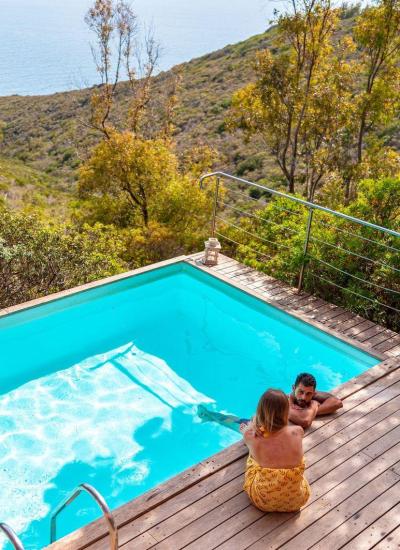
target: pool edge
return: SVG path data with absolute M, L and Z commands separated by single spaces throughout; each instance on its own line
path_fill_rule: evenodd
M 146 273 L 179 263 L 183 263 L 189 256 L 183 255 L 170 259 L 166 260 L 122 273 L 94 281 L 55 293 L 51 294 L 6 308 L 0 309 L 0 319 L 9 315 L 31 309 L 69 297 L 117 282 L 121 281 Z

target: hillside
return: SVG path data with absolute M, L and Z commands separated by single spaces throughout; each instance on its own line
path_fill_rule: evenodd
M 215 148 L 222 154 L 219 163 L 225 170 L 256 180 L 267 175 L 269 183 L 280 176 L 274 163 L 263 151 L 263 146 L 253 141 L 246 145 L 240 133 L 233 134 L 226 132 L 224 120 L 233 92 L 252 80 L 254 55 L 257 50 L 270 46 L 274 35 L 274 27 L 264 33 L 183 64 L 177 67 L 182 75 L 181 100 L 176 119 L 176 140 L 181 150 L 196 143 L 206 143 Z M 18 160 L 51 177 L 53 182 L 57 182 L 57 187 L 66 190 L 73 186 L 77 167 L 98 138 L 84 123 L 88 118 L 88 108 L 91 88 L 77 91 L 31 97 L 13 96 L 0 98 L 0 131 L 3 137 L 0 147 L 0 156 Z M 118 117 L 127 101 L 127 87 L 123 82 L 118 89 Z M 155 96 L 161 94 L 169 73 L 159 73 L 154 82 Z M 389 130 L 388 140 L 400 149 L 400 124 Z M 341 25 L 341 33 L 347 32 L 354 20 L 345 18 Z
M 18 208 L 33 209 L 36 211 L 45 211 L 50 215 L 57 212 L 57 216 L 63 216 L 63 211 L 66 207 L 69 199 L 69 194 L 67 190 L 63 189 L 58 180 L 50 175 L 30 167 L 21 161 L 5 158 L 0 158 L 0 201 L 4 200 L 8 203 Z
M 273 29 L 265 33 L 191 61 L 178 67 L 182 74 L 181 103 L 177 113 L 176 126 L 176 139 L 181 150 L 190 143 L 207 143 L 221 151 L 226 158 L 220 163 L 230 170 L 239 170 L 239 174 L 244 174 L 247 166 L 256 168 L 259 176 L 262 171 L 262 165 L 265 159 L 255 144 L 244 146 L 240 135 L 231 135 L 226 132 L 223 123 L 232 93 L 252 79 L 252 64 L 256 50 L 266 47 L 271 41 Z M 84 124 L 88 116 L 88 105 L 91 89 L 60 93 L 47 96 L 12 96 L 0 98 L 0 128 L 2 127 L 3 140 L 0 144 L 0 154 L 4 157 L 17 159 L 41 171 L 58 179 L 60 183 L 73 181 L 76 167 L 97 138 Z M 155 79 L 154 85 L 156 94 L 160 94 L 169 73 L 160 73 Z M 121 83 L 118 94 L 118 105 L 123 106 L 127 98 L 127 87 Z

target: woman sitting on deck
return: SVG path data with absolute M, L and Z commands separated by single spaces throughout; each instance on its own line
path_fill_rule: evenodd
M 253 504 L 262 511 L 271 512 L 290 512 L 297 511 L 308 501 L 310 494 L 310 488 L 304 476 L 305 467 L 302 444 L 304 432 L 300 426 L 288 425 L 289 403 L 286 395 L 281 390 L 269 389 L 260 397 L 255 417 L 248 423 L 241 424 L 240 429 L 249 451 L 245 476 L 244 488 Z

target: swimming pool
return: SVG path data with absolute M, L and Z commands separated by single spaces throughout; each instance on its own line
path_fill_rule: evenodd
M 306 370 L 316 375 L 319 389 L 328 390 L 377 364 L 379 360 L 255 298 L 184 262 L 180 262 L 101 286 L 0 318 L 0 520 L 7 522 L 19 533 L 26 548 L 39 548 L 48 543 L 50 510 L 80 482 L 89 482 L 102 493 L 111 507 L 115 508 L 239 439 L 237 434 L 215 424 L 201 422 L 195 413 L 199 404 L 245 417 L 253 414 L 258 397 L 266 387 L 273 386 L 289 391 L 296 373 Z M 60 518 L 58 530 L 60 537 L 99 516 L 98 508 L 85 496 L 81 496 Z

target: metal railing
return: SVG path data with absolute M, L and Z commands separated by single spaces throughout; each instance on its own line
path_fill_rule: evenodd
M 215 178 L 214 198 L 211 225 L 212 236 L 217 236 L 227 240 L 231 247 L 248 251 L 263 262 L 273 260 L 275 249 L 284 248 L 290 251 L 293 247 L 275 239 L 267 238 L 262 234 L 249 230 L 249 223 L 244 228 L 241 222 L 243 216 L 257 225 L 272 226 L 277 230 L 281 229 L 293 237 L 298 236 L 303 239 L 300 267 L 296 275 L 298 293 L 302 291 L 306 275 L 318 279 L 321 283 L 356 296 L 367 304 L 384 308 L 392 314 L 400 314 L 400 233 L 396 231 L 302 199 L 223 172 L 218 171 L 201 176 L 200 183 L 202 189 L 206 180 Z M 348 271 L 327 260 L 327 249 L 354 259 L 366 266 L 365 270 L 367 275 L 371 267 L 383 269 L 391 273 L 396 282 L 396 288 L 390 288 L 380 280 L 375 282 L 361 274 Z M 283 217 L 297 216 L 295 228 L 280 223 L 273 219 L 269 219 L 265 209 L 271 204 L 274 198 L 282 200 L 274 202 L 275 211 L 281 211 Z M 394 255 L 397 267 L 380 256 L 371 259 L 371 251 L 360 250 L 360 246 L 355 246 L 354 242 L 370 247 L 377 247 L 386 253 Z M 314 234 L 324 229 L 340 236 L 335 242 L 328 242 Z M 386 297 L 390 296 L 389 303 L 384 303 L 371 293 L 372 289 L 378 290 Z M 273 245 L 273 251 L 267 253 L 257 250 L 259 244 Z M 234 229 L 235 235 L 242 235 L 242 239 L 232 237 L 232 232 L 223 233 L 219 226 L 220 221 L 223 228 Z M 225 199 L 225 194 L 235 195 L 230 201 Z M 249 236 L 257 246 L 249 247 Z M 243 202 L 250 203 L 249 209 L 242 206 Z M 252 196 L 245 192 L 255 188 Z M 310 266 L 318 266 L 321 270 L 312 270 Z M 313 253 L 313 249 L 318 246 L 318 255 Z M 221 212 L 228 212 L 228 217 L 221 216 Z M 337 281 L 339 274 L 345 282 Z M 222 193 L 221 186 L 222 179 L 225 185 Z M 348 230 L 348 225 L 357 229 Z M 337 221 L 331 224 L 330 218 Z M 258 209 L 263 209 L 260 216 Z M 234 184 L 227 187 L 227 183 Z M 352 239 L 352 246 L 348 245 Z M 370 233 L 377 236 L 373 238 Z
M 19 538 L 14 531 L 8 524 L 4 523 L 0 523 L 0 529 L 10 541 L 16 550 L 24 550 L 22 543 Z
M 82 490 L 94 498 L 102 511 L 108 525 L 110 537 L 110 546 L 111 550 L 118 550 L 118 533 L 114 518 L 105 500 L 99 492 L 92 486 L 86 483 L 82 483 L 74 489 L 71 495 L 63 500 L 55 509 L 51 516 L 51 524 L 50 543 L 55 542 L 57 538 L 56 527 L 56 523 L 58 515 L 81 494 Z

